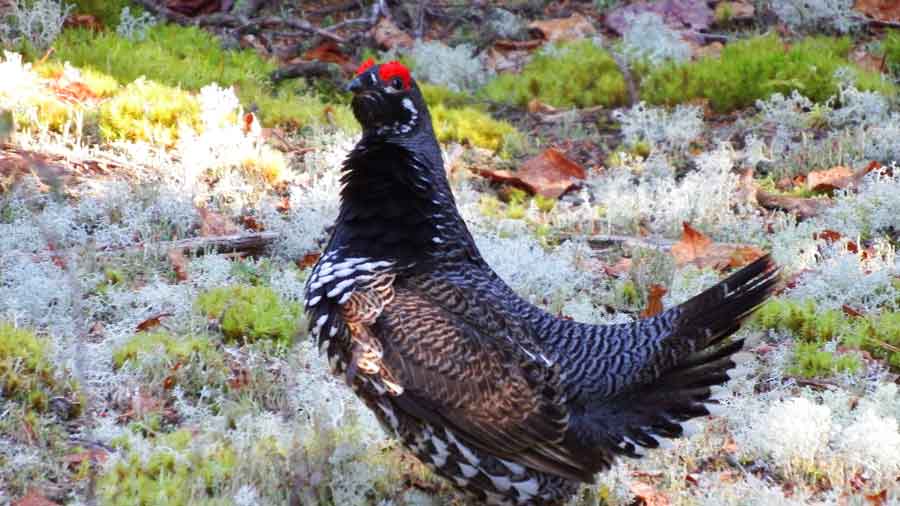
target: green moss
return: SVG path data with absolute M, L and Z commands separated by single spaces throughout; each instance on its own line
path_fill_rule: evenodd
M 328 105 L 296 81 L 289 81 L 277 88 L 269 81 L 269 74 L 277 68 L 276 62 L 263 59 L 251 50 L 223 50 L 218 38 L 203 29 L 166 24 L 150 27 L 144 40 L 132 40 L 120 37 L 112 31 L 94 32 L 82 29 L 66 29 L 55 43 L 56 52 L 54 58 L 59 61 L 68 61 L 76 67 L 87 67 L 115 77 L 119 82 L 128 83 L 142 77 L 168 86 L 196 92 L 208 84 L 217 83 L 222 87 L 234 86 L 238 97 L 246 108 L 255 105 L 258 109 L 261 121 L 266 125 L 291 122 L 303 126 L 312 126 L 332 123 L 339 128 L 355 128 L 355 123 L 347 105 Z
M 100 109 L 99 125 L 101 134 L 108 140 L 147 141 L 168 146 L 174 145 L 178 138 L 181 126 L 185 125 L 197 130 L 201 124 L 199 102 L 195 97 L 183 90 L 163 85 L 152 81 L 138 80 L 126 86 L 123 91 L 102 105 Z
M 625 81 L 614 60 L 607 51 L 597 46 L 590 40 L 583 40 L 558 45 L 553 52 L 543 51 L 530 61 L 519 75 L 501 74 L 485 86 L 483 93 L 488 100 L 525 106 L 532 98 L 556 107 L 585 107 L 598 105 L 617 106 L 625 104 L 627 96 Z
M 213 347 L 208 338 L 192 336 L 175 337 L 165 332 L 143 332 L 135 335 L 123 345 L 113 352 L 113 364 L 116 369 L 122 368 L 129 361 L 136 362 L 141 354 L 163 354 L 171 363 L 186 362 L 196 355 L 207 355 Z
M 761 307 L 754 317 L 755 324 L 768 329 L 778 329 L 791 332 L 798 341 L 795 351 L 795 371 L 810 375 L 858 370 L 862 364 L 857 356 L 850 354 L 835 354 L 822 349 L 824 343 L 837 340 L 843 348 L 863 350 L 875 357 L 884 360 L 893 368 L 900 368 L 900 312 L 888 312 L 860 317 L 851 317 L 838 310 L 829 309 L 825 310 L 818 309 L 812 301 L 802 302 L 784 299 L 772 299 Z
M 286 347 L 292 343 L 297 332 L 301 309 L 298 304 L 284 302 L 270 287 L 258 286 L 235 285 L 227 287 L 216 288 L 201 294 L 196 303 L 198 309 L 208 318 L 217 320 L 225 337 L 230 340 L 252 342 L 263 340 L 273 341 L 278 345 Z
M 503 151 L 507 145 L 518 141 L 513 138 L 522 134 L 507 122 L 494 119 L 489 113 L 473 105 L 465 105 L 472 101 L 466 96 L 452 91 L 444 87 L 426 84 L 420 86 L 430 111 L 436 135 L 440 142 L 463 142 L 495 151 Z
M 727 112 L 751 106 L 759 99 L 764 99 L 777 91 L 786 95 L 795 89 L 816 102 L 822 102 L 838 93 L 838 84 L 833 74 L 838 68 L 849 67 L 856 78 L 856 87 L 865 90 L 874 90 L 892 96 L 895 92 L 894 86 L 881 79 L 877 74 L 859 69 L 851 64 L 847 57 L 852 45 L 850 38 L 809 37 L 789 47 L 777 36 L 772 34 L 728 44 L 719 57 L 705 57 L 690 63 L 666 63 L 651 71 L 642 82 L 642 98 L 653 104 L 673 105 L 696 99 L 707 99 L 711 108 L 718 112 Z
M 883 41 L 884 58 L 884 62 L 887 69 L 894 77 L 900 77 L 900 30 L 889 30 Z
M 232 504 L 229 488 L 237 462 L 237 456 L 233 449 L 224 443 L 195 445 L 191 430 L 184 429 L 156 438 L 148 452 L 130 448 L 125 440 L 116 440 L 115 445 L 124 453 L 122 458 L 107 468 L 98 480 L 97 489 L 101 504 L 110 506 L 155 505 L 164 499 L 165 504 L 176 506 L 198 505 L 207 506 Z
M 50 343 L 47 339 L 36 336 L 33 332 L 15 327 L 7 323 L 0 322 L 0 396 L 21 403 L 29 408 L 39 412 L 46 412 L 49 407 L 49 399 L 58 396 L 72 398 L 76 396 L 77 385 L 72 381 L 61 381 L 49 358 Z M 77 412 L 69 413 L 74 416 Z

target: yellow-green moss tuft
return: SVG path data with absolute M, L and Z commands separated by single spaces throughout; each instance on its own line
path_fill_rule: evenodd
M 704 57 L 695 62 L 663 64 L 650 72 L 642 82 L 642 99 L 654 104 L 674 105 L 696 99 L 706 99 L 716 112 L 727 112 L 751 106 L 759 99 L 764 99 L 777 92 L 787 95 L 794 89 L 816 102 L 822 102 L 837 94 L 839 84 L 834 71 L 844 67 L 849 68 L 859 89 L 878 91 L 887 95 L 895 95 L 895 87 L 876 74 L 854 66 L 847 58 L 853 42 L 848 37 L 836 38 L 821 36 L 807 38 L 793 45 L 788 45 L 776 35 L 771 34 L 727 44 L 719 57 Z
M 37 412 L 45 412 L 49 407 L 49 400 L 53 397 L 73 397 L 77 388 L 73 381 L 60 380 L 56 371 L 49 359 L 49 340 L 36 336 L 33 332 L 15 327 L 7 323 L 0 322 L 0 397 L 22 403 Z
M 520 75 L 502 74 L 487 84 L 483 91 L 484 95 L 492 101 L 509 103 L 525 106 L 532 98 L 556 107 L 585 107 L 598 105 L 617 106 L 625 104 L 627 96 L 626 84 L 617 64 L 607 51 L 597 46 L 590 39 L 561 44 L 550 51 L 544 51 L 533 58 L 524 68 Z
M 231 447 L 223 443 L 194 445 L 191 431 L 184 429 L 157 438 L 150 449 L 144 451 L 130 448 L 127 443 L 118 440 L 117 445 L 125 454 L 108 468 L 98 480 L 97 489 L 101 504 L 112 506 L 151 505 L 163 503 L 173 506 L 204 505 L 213 506 L 232 504 L 229 488 L 237 462 L 236 454 Z
M 174 146 L 179 136 L 179 131 L 182 126 L 187 126 L 195 130 L 199 129 L 201 124 L 199 103 L 195 97 L 183 90 L 166 86 L 152 81 L 138 80 L 128 85 L 120 94 L 101 105 L 99 123 L 101 133 L 106 140 L 146 141 L 167 146 Z
M 217 320 L 222 331 L 226 338 L 233 341 L 255 342 L 261 340 L 270 340 L 285 347 L 292 343 L 297 332 L 301 309 L 297 303 L 285 302 L 269 287 L 237 285 L 213 289 L 201 294 L 196 303 L 197 308 L 208 318 Z
M 246 109 L 256 106 L 263 125 L 293 123 L 303 127 L 332 124 L 340 128 L 356 128 L 351 113 L 346 105 L 327 104 L 298 81 L 288 81 L 276 88 L 268 77 L 277 67 L 276 63 L 262 58 L 252 50 L 224 50 L 218 37 L 200 28 L 163 24 L 150 27 L 144 40 L 133 40 L 121 37 L 110 31 L 97 32 L 81 29 L 65 30 L 55 43 L 56 52 L 54 58 L 59 61 L 67 61 L 76 66 L 91 68 L 115 77 L 120 83 L 129 83 L 141 77 L 169 86 L 195 92 L 212 83 L 225 87 L 234 86 L 238 97 Z
M 466 143 L 499 152 L 503 147 L 508 136 L 518 134 L 517 130 L 509 123 L 492 118 L 489 114 L 473 107 L 449 108 L 441 104 L 430 107 L 431 114 L 436 135 L 439 141 L 444 142 L 453 141 Z

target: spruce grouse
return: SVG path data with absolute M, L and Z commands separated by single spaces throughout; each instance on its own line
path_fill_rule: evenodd
M 408 69 L 398 61 L 377 65 L 370 60 L 363 64 L 347 89 L 353 92 L 352 110 L 363 128 L 362 137 L 343 164 L 340 211 L 331 238 L 308 280 L 306 298 L 311 328 L 334 373 L 342 375 L 385 427 L 425 464 L 483 505 L 559 506 L 620 455 L 635 457 L 686 433 L 688 419 L 708 415 L 715 406 L 715 387 L 725 382 L 743 342 L 727 339 L 771 292 L 779 274 L 769 257 L 761 258 L 683 304 L 632 324 L 590 325 L 556 317 L 519 298 L 483 260 L 454 202 L 426 104 Z

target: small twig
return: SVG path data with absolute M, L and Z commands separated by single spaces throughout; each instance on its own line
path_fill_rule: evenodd
M 301 62 L 282 67 L 271 73 L 270 77 L 273 82 L 276 83 L 286 79 L 300 77 L 322 77 L 335 78 L 337 68 L 335 64 L 321 61 L 313 61 L 311 62 Z
M 609 53 L 612 57 L 614 61 L 619 68 L 627 87 L 629 98 L 629 106 L 632 106 L 638 103 L 639 99 L 639 94 L 630 70 L 630 67 L 623 57 L 615 51 L 609 49 Z
M 668 251 L 677 241 L 663 238 L 653 239 L 648 239 L 632 236 L 599 234 L 587 237 L 588 244 L 593 248 L 601 247 L 611 243 L 629 247 L 637 247 L 655 249 L 662 251 Z
M 253 19 L 226 13 L 216 13 L 191 17 L 186 16 L 160 5 L 150 0 L 136 0 L 142 5 L 151 11 L 172 21 L 182 25 L 213 26 L 224 26 L 234 28 L 240 33 L 257 30 L 264 26 L 282 26 L 306 33 L 313 33 L 342 44 L 346 42 L 345 38 L 315 26 L 303 19 L 288 19 L 272 16 Z
M 421 0 L 418 4 L 416 15 L 416 19 L 414 25 L 413 35 L 415 39 L 421 39 L 424 34 L 424 30 L 426 13 L 428 5 L 428 0 Z
M 318 9 L 307 11 L 308 14 L 319 16 L 325 16 L 338 13 L 349 10 L 360 8 L 360 3 L 356 0 L 351 0 L 349 1 L 330 6 L 325 7 Z
M 98 248 L 98 254 L 106 256 L 115 254 L 132 253 L 140 253 L 152 248 L 161 251 L 168 251 L 174 249 L 198 251 L 213 250 L 219 253 L 237 251 L 254 254 L 260 252 L 280 236 L 275 232 L 254 232 L 256 233 L 237 234 L 218 236 L 200 237 L 155 243 L 148 243 L 136 246 L 113 248 L 108 249 Z

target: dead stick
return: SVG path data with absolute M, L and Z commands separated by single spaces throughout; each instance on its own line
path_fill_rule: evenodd
M 275 232 L 254 232 L 256 233 L 237 234 L 218 236 L 200 237 L 154 243 L 148 243 L 140 245 L 121 248 L 101 249 L 100 254 L 105 255 L 128 253 L 140 253 L 150 249 L 157 249 L 161 251 L 168 251 L 174 249 L 201 251 L 210 249 L 220 253 L 224 253 L 236 251 L 250 253 L 259 253 L 280 236 Z

